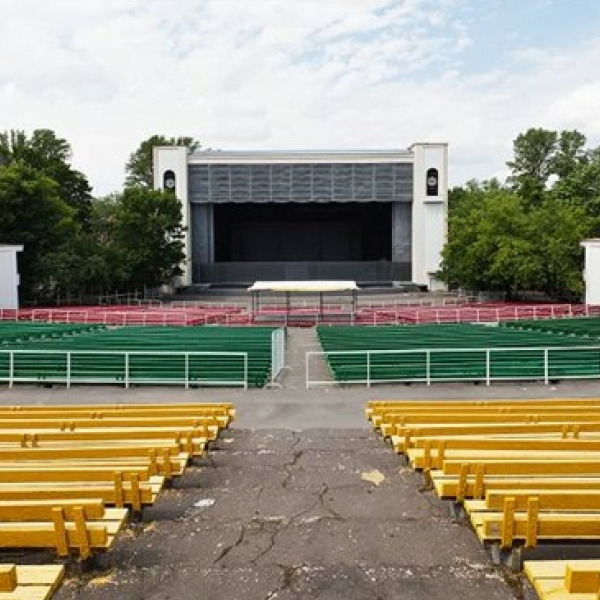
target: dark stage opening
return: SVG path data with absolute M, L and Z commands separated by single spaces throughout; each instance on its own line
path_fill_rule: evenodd
M 348 204 L 330 203 L 324 204 L 214 204 L 215 262 L 274 261 L 391 261 L 391 203 L 364 203 Z

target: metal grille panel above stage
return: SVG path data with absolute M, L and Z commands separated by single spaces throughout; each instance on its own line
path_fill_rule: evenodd
M 320 163 L 316 164 L 235 164 L 189 165 L 189 198 L 192 203 L 242 203 L 349 202 L 412 202 L 413 190 L 413 165 L 405 163 Z

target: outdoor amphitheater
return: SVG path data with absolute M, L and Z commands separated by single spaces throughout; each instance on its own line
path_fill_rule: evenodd
M 308 291 L 290 283 L 215 297 L 170 301 L 121 299 L 97 305 L 0 310 L 0 498 L 1 598 L 53 598 L 57 600 L 188 597 L 191 589 L 200 597 L 239 598 L 549 598 L 596 599 L 600 585 L 600 307 L 581 304 L 494 301 L 445 293 L 363 292 L 345 284 L 343 292 L 313 281 Z

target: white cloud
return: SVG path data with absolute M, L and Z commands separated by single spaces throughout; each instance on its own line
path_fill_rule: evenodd
M 453 182 L 501 173 L 515 135 L 529 127 L 578 128 L 594 137 L 600 135 L 597 111 L 600 89 L 594 78 L 600 40 L 589 40 L 560 54 L 551 48 L 519 47 L 502 57 L 487 57 L 487 72 L 469 72 L 466 51 L 477 53 L 476 18 L 463 16 L 466 0 L 180 0 L 176 3 L 159 0 L 4 0 L 0 5 L 0 52 L 4 58 L 0 79 L 0 129 L 50 127 L 73 144 L 75 165 L 87 174 L 99 195 L 121 187 L 125 161 L 141 140 L 154 133 L 194 136 L 212 148 L 343 148 L 404 147 L 415 141 L 450 141 Z

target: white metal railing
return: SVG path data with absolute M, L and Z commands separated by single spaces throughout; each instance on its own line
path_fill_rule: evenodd
M 369 387 L 373 384 L 382 383 L 420 382 L 429 385 L 435 382 L 467 382 L 472 381 L 485 382 L 487 386 L 496 381 L 511 381 L 542 380 L 546 386 L 551 380 L 574 379 L 600 379 L 600 345 L 590 346 L 514 347 L 492 348 L 474 348 L 386 350 L 308 351 L 305 357 L 305 373 L 306 389 L 316 386 L 346 384 L 363 384 Z M 364 365 L 364 378 L 336 379 L 329 357 L 346 356 L 364 357 L 364 363 L 353 364 L 350 368 L 357 369 Z M 373 371 L 382 367 L 373 357 L 384 356 L 399 358 L 394 366 L 414 369 L 419 373 L 413 376 L 380 377 Z M 315 357 L 321 357 L 327 361 L 332 378 L 327 380 L 311 380 L 311 368 Z M 507 353 L 515 353 L 517 364 L 513 367 L 515 374 L 495 374 L 502 367 L 507 368 L 506 363 L 495 363 L 493 359 Z M 454 359 L 450 366 L 456 371 L 462 370 L 459 374 L 443 373 L 444 364 L 434 362 L 436 355 L 450 355 L 465 356 L 464 360 Z M 578 364 L 579 370 L 572 362 L 564 363 L 553 360 L 554 352 L 564 354 L 585 353 L 585 360 Z M 528 366 L 526 359 L 535 363 Z M 480 360 L 475 360 L 473 356 L 478 356 Z
M 229 302 L 213 301 L 201 301 L 179 300 L 174 300 L 168 305 L 174 308 L 184 308 L 207 309 L 249 309 L 249 302 L 241 302 L 233 301 Z
M 521 306 L 515 305 L 496 308 L 490 307 L 459 307 L 427 308 L 403 307 L 371 308 L 371 313 L 362 311 L 358 316 L 357 324 L 369 325 L 410 324 L 478 323 L 498 323 L 504 321 L 534 320 L 600 316 L 600 306 L 590 305 L 575 305 L 565 304 L 559 305 Z
M 118 383 L 129 389 L 131 384 L 157 385 L 183 385 L 187 390 L 191 386 L 223 386 L 248 388 L 248 352 L 166 351 L 65 350 L 46 350 L 0 349 L 0 381 L 8 382 L 10 388 L 15 383 L 64 383 L 68 388 L 74 383 L 94 383 L 99 384 Z M 198 360 L 209 359 L 213 361 L 215 357 L 231 358 L 239 360 L 239 379 L 200 378 L 193 370 L 198 367 Z M 138 357 L 152 357 L 158 360 L 151 366 L 155 367 L 169 359 L 181 359 L 177 366 L 180 372 L 180 376 L 170 377 L 137 376 L 134 369 L 140 368 L 135 360 Z M 74 360 L 85 356 L 121 358 L 121 363 L 115 367 L 111 365 L 105 373 L 85 374 L 85 367 L 73 365 Z M 46 367 L 38 365 L 41 356 L 63 359 L 58 366 Z M 24 363 L 18 358 L 28 356 L 37 357 L 36 364 Z M 113 372 L 118 369 L 118 376 Z M 50 368 L 56 372 L 49 373 Z

